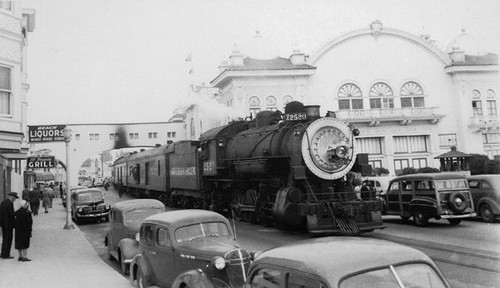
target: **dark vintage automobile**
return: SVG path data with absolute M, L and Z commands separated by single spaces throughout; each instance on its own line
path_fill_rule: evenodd
M 79 223 L 82 219 L 89 220 L 97 220 L 104 219 L 104 221 L 109 221 L 110 205 L 104 202 L 104 198 L 103 193 L 100 189 L 96 188 L 88 188 L 84 189 L 79 189 L 71 192 L 72 217 L 75 223 Z
M 74 191 L 83 189 L 87 189 L 89 187 L 83 186 L 73 186 L 71 187 L 70 188 L 70 193 L 74 192 Z M 64 194 L 63 192 L 62 199 L 62 203 L 65 208 L 66 206 L 66 201 L 67 195 L 66 190 Z
M 138 246 L 135 237 L 139 231 L 142 221 L 149 216 L 160 213 L 165 211 L 165 206 L 161 201 L 153 199 L 136 199 L 118 202 L 112 205 L 109 216 L 109 229 L 105 238 L 105 246 L 107 246 L 108 254 L 110 259 L 115 259 L 120 263 L 122 272 L 127 275 L 129 270 L 129 265 L 133 258 L 138 252 Z
M 200 287 L 197 283 L 203 280 L 208 286 L 201 287 L 243 287 L 246 274 L 250 265 L 250 254 L 245 250 L 239 247 L 234 233 L 229 221 L 221 215 L 211 211 L 192 209 L 165 212 L 148 217 L 141 225 L 139 239 L 139 253 L 133 259 L 130 265 L 130 281 L 138 287 L 146 287 L 152 285 L 163 287 Z
M 322 288 L 357 288 L 364 287 L 379 288 L 395 287 L 399 288 L 408 287 L 430 287 L 437 288 L 450 287 L 448 282 L 435 263 L 425 254 L 410 247 L 383 240 L 357 237 L 324 237 L 296 242 L 292 244 L 268 250 L 258 255 L 253 261 L 247 277 L 245 288 L 289 288 L 293 287 Z M 201 285 L 191 287 L 206 287 Z
M 475 216 L 473 201 L 466 178 L 463 175 L 451 173 L 423 173 L 400 176 L 395 178 L 390 182 L 389 187 L 385 195 L 387 206 L 386 214 L 391 215 L 399 215 L 406 222 L 412 217 L 416 226 L 427 226 L 429 219 L 433 218 L 437 220 L 442 219 L 447 219 L 451 225 L 458 225 L 462 219 Z
M 496 174 L 492 174 L 490 175 L 475 175 L 467 177 L 476 211 L 484 222 L 493 222 L 500 218 L 500 175 Z

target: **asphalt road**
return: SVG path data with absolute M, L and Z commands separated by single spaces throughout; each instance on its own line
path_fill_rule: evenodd
M 453 287 L 473 288 L 500 287 L 500 223 L 490 224 L 475 220 L 462 221 L 459 226 L 451 226 L 446 220 L 430 221 L 430 226 L 424 228 L 402 223 L 398 216 L 384 216 L 384 222 L 387 228 L 363 235 L 362 237 L 375 237 L 411 246 L 424 252 L 434 259 Z M 300 240 L 310 239 L 308 235 L 297 233 L 291 233 L 261 226 L 242 222 L 235 222 L 238 240 L 242 246 L 249 250 L 263 250 Z M 107 249 L 104 245 L 104 238 L 108 228 L 108 222 L 91 222 L 78 225 L 80 229 L 103 260 L 116 270 L 120 271 L 119 263 L 108 259 Z M 110 204 L 132 198 L 125 194 L 121 199 L 114 190 L 110 189 L 106 194 L 106 199 Z

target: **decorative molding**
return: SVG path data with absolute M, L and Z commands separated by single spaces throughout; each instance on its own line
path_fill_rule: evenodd
M 371 34 L 376 40 L 380 35 L 383 28 L 383 24 L 381 21 L 377 20 L 375 21 L 374 21 L 370 24 Z

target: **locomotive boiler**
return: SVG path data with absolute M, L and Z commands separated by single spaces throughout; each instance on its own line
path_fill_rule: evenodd
M 239 220 L 288 230 L 305 229 L 312 235 L 329 234 L 357 234 L 384 227 L 381 218 L 381 204 L 375 197 L 358 197 L 354 190 L 355 181 L 360 178 L 361 173 L 371 171 L 366 154 L 356 154 L 355 136 L 359 133 L 357 129 L 334 117 L 333 112 L 321 118 L 318 106 L 305 106 L 298 102 L 290 102 L 285 109 L 285 113 L 269 111 L 259 112 L 253 121 L 236 121 L 203 133 L 198 141 L 181 141 L 124 157 L 115 164 L 116 178 L 125 191 L 158 198 L 170 206 L 186 208 L 202 208 L 230 214 Z

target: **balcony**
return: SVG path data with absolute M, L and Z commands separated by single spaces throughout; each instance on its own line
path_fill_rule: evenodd
M 439 121 L 446 116 L 442 114 L 437 114 L 438 107 L 419 107 L 415 108 L 388 108 L 376 109 L 354 110 L 340 110 L 335 112 L 338 118 L 345 120 L 351 123 L 366 123 L 370 126 L 376 126 L 383 122 L 399 122 L 400 125 L 406 125 L 410 124 L 414 121 L 427 121 L 431 124 L 437 124 Z
M 470 117 L 468 127 L 473 130 L 473 132 L 477 133 L 482 132 L 480 133 L 487 132 L 499 132 L 500 130 L 500 122 L 498 116 L 499 115 L 477 115 Z

